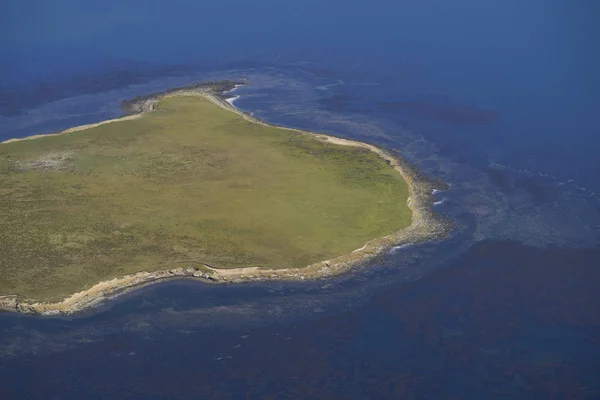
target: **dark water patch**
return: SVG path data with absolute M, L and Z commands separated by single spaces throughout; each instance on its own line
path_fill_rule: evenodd
M 320 106 L 325 110 L 335 112 L 346 111 L 352 106 L 352 102 L 358 100 L 353 96 L 342 94 L 337 94 L 332 96 L 320 99 L 319 102 Z
M 92 68 L 84 73 L 79 71 L 79 66 L 75 69 L 61 68 L 60 65 L 50 66 L 43 79 L 29 81 L 24 83 L 0 85 L 0 116 L 14 116 L 19 115 L 27 109 L 58 100 L 79 95 L 99 93 L 136 84 L 147 82 L 160 77 L 179 76 L 200 69 L 174 65 L 170 66 L 158 66 L 147 63 L 135 62 L 128 60 L 97 60 L 97 64 L 103 66 Z
M 457 125 L 489 124 L 500 120 L 500 113 L 496 110 L 488 110 L 482 109 L 472 106 L 456 104 L 446 104 L 424 101 L 418 101 L 410 100 L 408 101 L 398 101 L 382 102 L 380 105 L 382 110 L 386 112 L 396 112 L 405 113 L 416 116 L 445 123 Z
M 277 55 L 274 55 L 269 52 L 262 52 L 264 53 L 252 56 L 252 59 L 248 59 L 238 60 L 224 64 L 222 70 L 235 69 L 250 70 L 263 71 L 268 68 L 276 68 L 283 71 L 303 71 L 313 77 L 331 79 L 339 79 L 340 75 L 339 71 L 335 71 L 316 62 L 296 62 L 290 63 L 278 59 Z
M 357 307 L 300 320 L 289 319 L 269 326 L 192 329 L 188 331 L 166 326 L 150 335 L 123 332 L 107 335 L 100 341 L 66 351 L 5 362 L 0 372 L 7 396 L 80 398 L 92 393 L 101 398 L 310 398 L 319 399 L 404 398 L 519 399 L 556 398 L 589 399 L 599 395 L 600 323 L 600 298 L 597 294 L 597 285 L 600 280 L 600 250 L 543 250 L 510 242 L 486 241 L 476 244 L 447 268 L 414 282 L 391 286 L 373 294 Z M 252 300 L 237 294 L 237 301 Z
M 294 67 L 300 67 L 304 71 L 312 75 L 323 78 L 339 79 L 339 74 L 338 72 L 319 64 L 315 63 L 302 63 L 301 65 L 295 64 Z
M 511 171 L 489 167 L 483 169 L 489 177 L 492 183 L 505 193 L 510 194 L 520 191 L 526 193 L 533 203 L 537 205 L 544 203 L 555 201 L 559 198 L 556 188 L 556 184 L 550 184 L 548 180 L 538 176 L 530 176 L 518 175 Z
M 540 178 L 532 177 L 528 177 L 522 176 L 515 179 L 514 184 L 514 188 L 523 190 L 529 194 L 534 203 L 539 204 L 549 202 L 557 199 L 557 194 L 555 190 L 546 184 L 542 183 Z
M 493 168 L 486 168 L 485 171 L 489 177 L 492 183 L 498 187 L 501 191 L 508 193 L 514 191 L 514 188 L 512 180 L 505 171 Z

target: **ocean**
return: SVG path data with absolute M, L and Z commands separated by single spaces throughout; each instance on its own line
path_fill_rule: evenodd
M 271 123 L 328 133 L 393 148 L 426 175 L 450 183 L 449 190 L 436 193 L 435 210 L 456 224 L 448 239 L 394 249 L 369 265 L 334 279 L 297 283 L 261 283 L 219 286 L 187 280 L 164 282 L 123 295 L 81 315 L 42 317 L 0 314 L 0 398 L 54 399 L 108 398 L 161 399 L 600 399 L 600 294 L 600 161 L 600 56 L 594 38 L 600 37 L 600 5 L 593 1 L 523 1 L 311 0 L 300 2 L 229 0 L 208 3 L 182 0 L 133 2 L 4 1 L 0 8 L 0 140 L 56 131 L 121 115 L 120 100 L 203 80 L 247 78 L 248 85 L 235 90 L 235 106 Z

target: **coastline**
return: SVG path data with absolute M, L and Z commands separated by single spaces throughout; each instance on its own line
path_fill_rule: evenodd
M 233 102 L 240 96 L 227 96 L 246 82 L 221 81 L 200 84 L 166 91 L 121 102 L 126 114 L 122 117 L 67 129 L 60 132 L 6 140 L 0 144 L 33 139 L 48 136 L 62 135 L 110 123 L 138 118 L 154 110 L 156 105 L 161 99 L 172 96 L 200 96 L 227 110 L 235 113 L 249 122 L 307 134 L 319 140 L 335 144 L 364 148 L 374 152 L 399 172 L 407 183 L 409 188 L 408 205 L 412 212 L 411 225 L 389 235 L 371 240 L 360 248 L 341 256 L 311 264 L 303 268 L 263 269 L 257 267 L 247 268 L 219 269 L 206 265 L 201 268 L 180 268 L 150 272 L 144 271 L 100 282 L 59 302 L 53 303 L 44 303 L 22 298 L 17 295 L 0 296 L 0 311 L 18 312 L 30 314 L 51 315 L 76 313 L 97 305 L 114 297 L 137 288 L 169 279 L 187 277 L 217 283 L 237 283 L 259 281 L 288 280 L 288 281 L 309 280 L 331 277 L 348 271 L 371 260 L 377 256 L 403 245 L 414 244 L 447 236 L 451 224 L 432 211 L 433 195 L 442 185 L 426 179 L 400 157 L 374 145 L 333 136 L 270 124 L 262 121 L 234 107 Z

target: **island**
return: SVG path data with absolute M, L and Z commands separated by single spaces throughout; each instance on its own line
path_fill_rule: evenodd
M 200 83 L 122 102 L 126 116 L 55 133 L 5 141 L 0 148 L 0 310 L 39 314 L 73 313 L 85 309 L 131 289 L 172 278 L 190 277 L 217 283 L 229 283 L 274 280 L 311 280 L 340 274 L 402 244 L 415 243 L 446 235 L 449 223 L 432 211 L 432 190 L 440 189 L 440 184 L 422 177 L 398 155 L 373 145 L 332 136 L 267 124 L 233 107 L 228 101 L 231 91 L 245 82 L 222 81 Z

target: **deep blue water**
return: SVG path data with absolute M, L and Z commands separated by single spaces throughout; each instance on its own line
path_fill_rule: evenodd
M 120 115 L 119 100 L 203 79 L 248 78 L 249 85 L 238 90 L 237 106 L 270 122 L 332 133 L 392 147 L 427 174 L 451 182 L 451 190 L 437 194 L 437 210 L 458 225 L 449 240 L 394 250 L 369 267 L 327 282 L 276 283 L 222 287 L 187 281 L 165 283 L 130 293 L 82 316 L 42 318 L 0 315 L 0 398 L 216 398 L 237 399 L 334 398 L 481 399 L 600 399 L 600 294 L 600 179 L 600 91 L 599 4 L 594 1 L 377 1 L 310 0 L 292 3 L 269 0 L 85 2 L 8 1 L 0 5 L 0 140 L 53 131 Z

